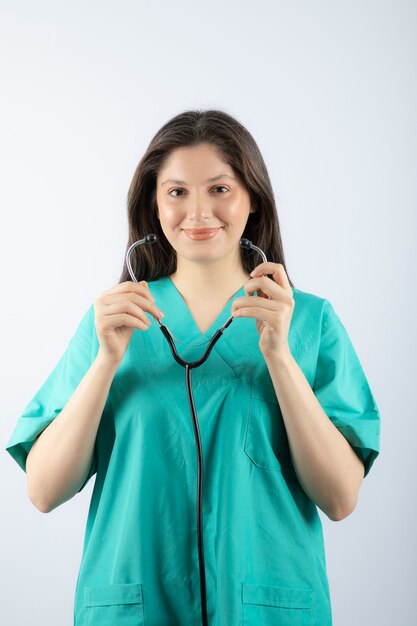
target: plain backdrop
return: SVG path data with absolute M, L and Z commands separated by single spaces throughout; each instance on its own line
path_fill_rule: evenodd
M 135 168 L 155 132 L 172 116 L 192 108 L 219 108 L 236 117 L 252 133 L 264 157 L 274 189 L 288 271 L 297 288 L 329 299 L 348 330 L 381 412 L 381 452 L 363 483 L 355 511 L 339 523 L 322 515 L 334 626 L 411 625 L 417 624 L 416 586 L 416 412 L 415 408 L 416 296 L 416 173 L 417 169 L 416 2 L 401 0 L 297 1 L 117 2 L 0 1 L 1 94 L 0 115 L 1 184 L 0 189 L 1 344 L 0 561 L 0 621 L 8 626 L 71 626 L 73 602 L 93 478 L 81 493 L 49 514 L 40 513 L 27 498 L 25 474 L 4 449 L 18 417 L 59 360 L 85 311 L 101 292 L 118 283 L 127 241 L 126 195 Z

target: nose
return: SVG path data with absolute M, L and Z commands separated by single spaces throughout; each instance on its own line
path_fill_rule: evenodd
M 212 212 L 206 207 L 202 201 L 197 201 L 192 204 L 188 213 L 188 217 L 191 222 L 203 222 L 211 218 Z

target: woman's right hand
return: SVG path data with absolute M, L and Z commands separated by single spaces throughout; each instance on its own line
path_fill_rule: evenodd
M 130 281 L 123 282 L 103 292 L 94 302 L 95 326 L 100 345 L 98 355 L 107 362 L 117 364 L 121 362 L 135 328 L 145 330 L 151 325 L 145 314 L 145 310 L 158 319 L 162 313 L 154 303 L 155 301 L 148 287 L 147 281 L 138 282 Z

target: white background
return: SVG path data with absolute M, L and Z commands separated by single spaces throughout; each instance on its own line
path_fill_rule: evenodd
M 322 514 L 334 626 L 413 625 L 417 620 L 415 445 L 416 257 L 416 74 L 416 2 L 401 0 L 206 2 L 97 2 L 0 1 L 1 102 L 0 107 L 0 185 L 1 359 L 0 549 L 1 622 L 8 625 L 69 626 L 93 479 L 81 493 L 49 514 L 41 514 L 27 499 L 25 475 L 4 449 L 18 416 L 57 363 L 83 314 L 100 293 L 119 282 L 127 239 L 126 193 L 135 168 L 154 133 L 169 119 L 184 110 L 218 108 L 236 117 L 253 135 L 263 154 L 275 192 L 288 272 L 297 288 L 329 299 L 345 325 L 361 361 L 381 413 L 381 453 L 362 486 L 356 511 L 337 524 Z

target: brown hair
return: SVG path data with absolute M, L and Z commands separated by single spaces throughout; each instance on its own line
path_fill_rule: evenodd
M 157 216 L 156 193 L 156 181 L 158 173 L 171 153 L 177 148 L 205 143 L 215 146 L 224 159 L 233 169 L 235 174 L 249 194 L 251 204 L 256 210 L 250 214 L 242 236 L 248 239 L 263 250 L 268 260 L 283 265 L 291 286 L 294 287 L 286 269 L 279 224 L 271 182 L 261 153 L 253 137 L 243 125 L 230 115 L 220 110 L 191 110 L 178 114 L 163 125 L 153 138 L 136 168 L 128 191 L 127 202 L 129 234 L 123 269 L 119 282 L 131 281 L 126 262 L 126 252 L 133 243 L 151 233 L 156 234 L 158 239 L 154 244 L 136 246 L 131 252 L 130 259 L 132 268 L 138 281 L 144 279 L 149 282 L 172 274 L 176 269 L 176 252 L 164 235 Z M 242 267 L 248 274 L 263 260 L 256 251 L 240 247 Z

